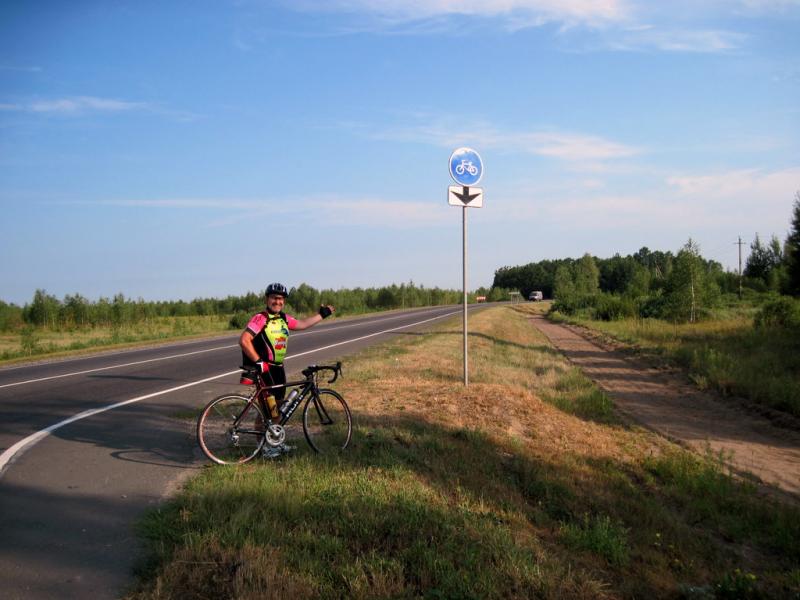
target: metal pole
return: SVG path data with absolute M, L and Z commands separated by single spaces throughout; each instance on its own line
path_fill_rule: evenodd
M 467 338 L 467 265 L 467 208 L 465 205 L 462 209 L 462 253 L 463 275 L 463 340 L 464 384 L 466 388 L 468 385 L 468 361 Z
M 741 235 L 738 238 L 738 244 L 739 250 L 738 254 L 739 258 L 739 286 L 738 295 L 741 300 L 742 294 L 742 244 Z

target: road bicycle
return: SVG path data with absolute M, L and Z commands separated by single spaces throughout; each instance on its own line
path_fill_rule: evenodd
M 318 374 L 329 369 L 334 375 L 327 383 L 333 383 L 342 374 L 341 361 L 335 365 L 309 366 L 301 372 L 305 379 L 267 387 L 260 375 L 254 370 L 243 367 L 245 377 L 255 382 L 255 388 L 249 396 L 235 394 L 223 395 L 209 402 L 200 414 L 197 424 L 197 437 L 200 448 L 209 459 L 218 464 L 238 464 L 250 461 L 264 449 L 285 448 L 287 443 L 299 440 L 300 425 L 289 421 L 300 405 L 305 402 L 302 414 L 302 430 L 306 441 L 315 452 L 324 454 L 339 452 L 348 447 L 352 432 L 352 419 L 350 410 L 343 397 L 336 391 L 318 386 Z M 280 388 L 292 389 L 280 406 L 277 419 L 273 419 L 266 400 L 271 391 Z

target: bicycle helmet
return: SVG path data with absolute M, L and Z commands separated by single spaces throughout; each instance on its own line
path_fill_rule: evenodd
M 274 294 L 281 295 L 285 298 L 289 296 L 286 286 L 280 283 L 272 283 L 267 286 L 265 295 L 268 296 Z

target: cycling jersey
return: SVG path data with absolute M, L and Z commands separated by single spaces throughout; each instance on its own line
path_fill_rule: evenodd
M 289 331 L 296 328 L 297 322 L 295 318 L 284 313 L 271 314 L 267 312 L 260 312 L 252 317 L 246 328 L 253 334 L 253 346 L 261 359 L 273 364 L 282 364 L 286 355 Z M 252 365 L 253 361 L 244 355 L 245 364 Z

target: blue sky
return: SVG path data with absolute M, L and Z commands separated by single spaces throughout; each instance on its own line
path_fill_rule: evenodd
M 453 149 L 467 145 L 482 154 L 484 207 L 468 211 L 469 288 L 491 285 L 495 269 L 550 258 L 628 254 L 642 247 L 675 251 L 691 236 L 706 256 L 736 269 L 738 238 L 786 236 L 795 192 L 800 189 L 800 8 L 798 0 L 742 0 L 653 2 L 614 0 L 482 0 L 108 1 L 42 2 L 5 1 L 0 8 L 0 299 L 24 304 L 38 287 L 59 296 L 78 292 L 92 299 L 117 293 L 156 300 L 240 294 L 278 280 L 291 286 L 306 282 L 318 288 L 363 287 L 405 282 L 458 289 L 461 285 L 461 209 L 447 205 L 448 159 Z

